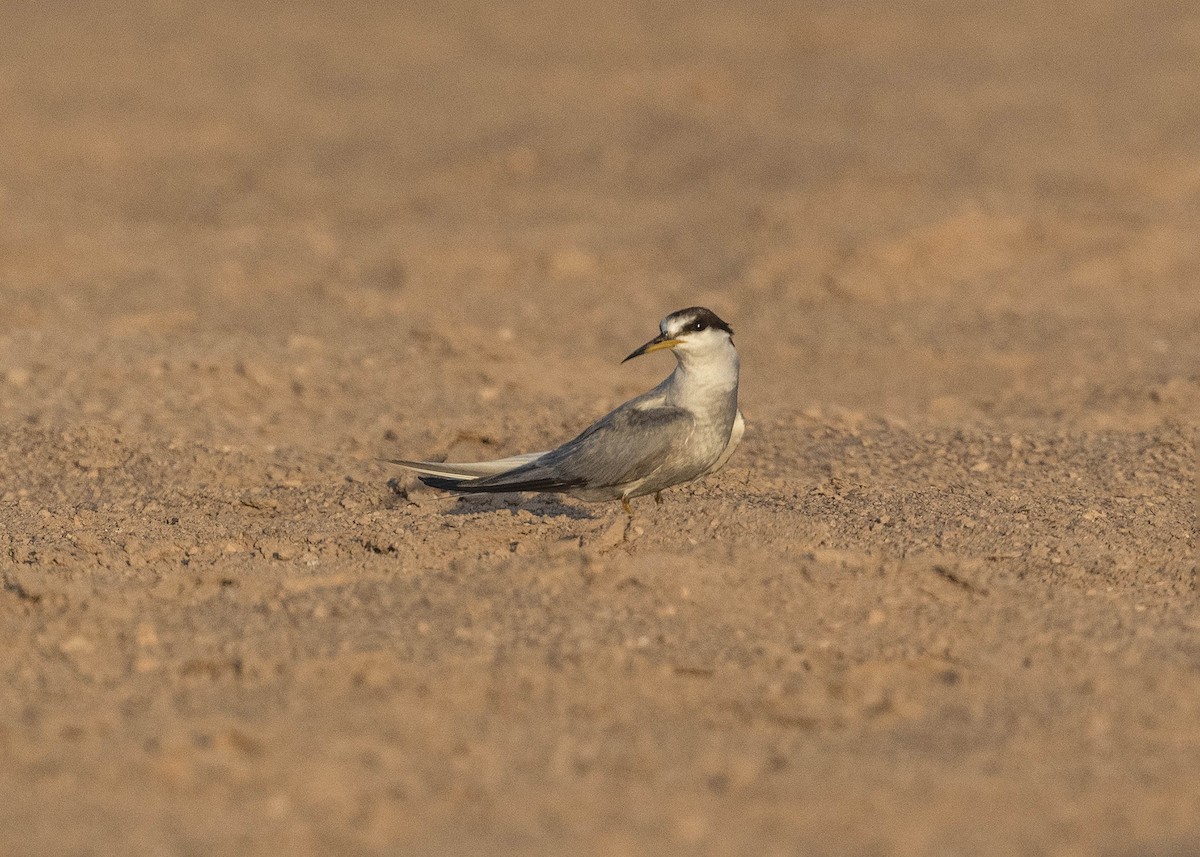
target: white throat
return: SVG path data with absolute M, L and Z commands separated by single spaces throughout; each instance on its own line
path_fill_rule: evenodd
M 710 346 L 695 350 L 680 348 L 672 350 L 679 364 L 671 376 L 669 398 L 674 403 L 689 409 L 717 406 L 727 403 L 731 395 L 736 401 L 740 364 L 738 353 L 731 340 L 726 338 Z

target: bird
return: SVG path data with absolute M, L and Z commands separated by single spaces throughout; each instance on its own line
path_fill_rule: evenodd
M 658 505 L 663 490 L 713 474 L 725 465 L 744 436 L 745 422 L 737 404 L 740 366 L 731 326 L 710 309 L 696 306 L 675 311 L 661 320 L 658 335 L 629 354 L 622 362 L 663 350 L 670 350 L 678 362 L 673 372 L 652 389 L 624 403 L 557 448 L 488 461 L 454 463 L 385 459 L 415 472 L 422 483 L 441 490 L 463 493 L 556 492 L 589 502 L 620 500 L 625 513 L 633 518 L 632 498 L 653 494 Z

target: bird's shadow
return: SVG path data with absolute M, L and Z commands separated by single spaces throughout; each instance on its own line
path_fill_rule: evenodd
M 541 518 L 565 518 L 575 520 L 597 520 L 603 516 L 573 505 L 563 503 L 558 494 L 542 493 L 527 499 L 522 495 L 512 494 L 476 494 L 459 495 L 451 508 L 445 510 L 443 514 L 465 516 L 507 511 L 513 516 L 523 510 Z M 409 487 L 395 477 L 387 481 L 388 490 L 397 498 L 406 502 L 409 498 Z
M 554 494 L 540 494 L 528 499 L 516 499 L 511 495 L 491 495 L 487 496 L 471 495 L 459 497 L 454 505 L 444 514 L 461 516 L 485 514 L 491 512 L 507 512 L 512 516 L 521 511 L 526 511 L 540 518 L 566 518 L 574 520 L 596 520 L 599 516 L 585 509 L 564 503 Z

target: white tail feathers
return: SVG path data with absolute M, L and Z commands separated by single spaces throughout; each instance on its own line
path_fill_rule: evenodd
M 388 459 L 387 462 L 401 466 L 421 474 L 455 479 L 472 480 L 503 473 L 530 462 L 542 456 L 546 452 L 533 452 L 491 461 L 454 463 L 450 462 L 424 462 Z

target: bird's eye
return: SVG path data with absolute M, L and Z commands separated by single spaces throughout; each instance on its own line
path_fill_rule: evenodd
M 706 328 L 706 324 L 702 321 L 695 321 L 691 326 L 692 331 L 701 331 Z

